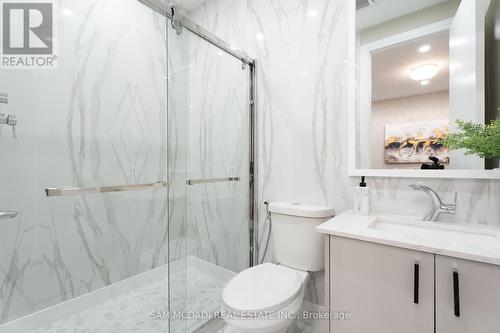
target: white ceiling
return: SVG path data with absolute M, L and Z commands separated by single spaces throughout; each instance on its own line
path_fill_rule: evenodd
M 447 31 L 441 33 L 428 36 L 382 50 L 372 54 L 372 97 L 373 101 L 378 101 L 424 94 L 449 90 L 449 35 Z M 429 85 L 423 87 L 419 82 L 411 80 L 409 76 L 412 68 L 425 64 L 436 64 L 439 68 L 439 74 L 431 80 Z M 423 45 L 430 45 L 431 49 L 428 53 L 422 54 L 417 50 Z
M 373 0 L 376 2 L 369 6 L 361 9 L 356 12 L 356 21 L 357 29 L 360 30 L 406 15 L 423 9 L 429 7 L 448 1 L 449 0 Z

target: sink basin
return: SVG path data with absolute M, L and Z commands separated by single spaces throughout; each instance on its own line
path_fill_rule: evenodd
M 443 238 L 464 244 L 469 244 L 473 243 L 478 244 L 484 244 L 494 242 L 500 244 L 500 235 L 494 231 L 477 227 L 472 227 L 461 225 L 440 222 L 414 221 L 409 221 L 393 219 L 378 218 L 368 225 L 368 228 L 391 233 L 410 235 L 415 234 L 421 237 L 436 238 L 436 237 Z

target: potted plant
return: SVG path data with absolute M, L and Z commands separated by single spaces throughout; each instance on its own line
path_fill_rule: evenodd
M 450 134 L 440 140 L 441 144 L 450 150 L 457 150 L 462 149 L 466 150 L 464 155 L 476 155 L 482 158 L 489 159 L 500 159 L 500 120 L 495 120 L 490 123 L 485 125 L 461 120 L 457 120 L 456 123 L 457 124 L 458 132 Z

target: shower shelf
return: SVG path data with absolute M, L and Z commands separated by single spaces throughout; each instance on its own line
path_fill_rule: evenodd
M 92 194 L 101 193 L 120 192 L 135 191 L 156 189 L 160 189 L 165 187 L 168 185 L 164 182 L 155 182 L 157 183 L 137 184 L 132 184 L 113 186 L 84 187 L 68 187 L 50 188 L 46 188 L 45 191 L 47 197 L 75 196 L 75 195 Z

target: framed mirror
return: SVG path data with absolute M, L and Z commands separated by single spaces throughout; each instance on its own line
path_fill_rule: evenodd
M 466 138 L 471 137 L 469 130 L 475 130 L 474 134 L 489 133 L 493 122 L 500 121 L 500 0 L 359 0 L 351 2 L 351 12 L 349 46 L 350 81 L 349 144 L 350 176 L 465 178 L 500 179 L 499 156 L 491 151 L 496 139 L 478 141 L 477 147 L 463 146 Z

